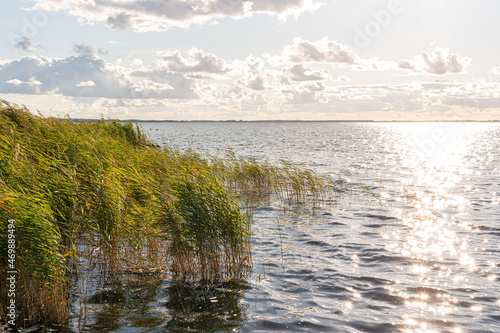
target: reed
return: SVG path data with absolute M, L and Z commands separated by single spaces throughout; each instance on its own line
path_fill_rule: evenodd
M 282 161 L 277 164 L 266 162 L 259 163 L 251 158 L 238 159 L 231 153 L 224 157 L 203 156 L 191 150 L 183 152 L 169 148 L 159 149 L 149 142 L 138 127 L 117 121 L 74 122 L 67 119 L 46 118 L 32 114 L 26 109 L 0 100 L 0 280 L 5 281 L 7 270 L 7 224 L 9 219 L 15 219 L 16 235 L 16 269 L 19 273 L 16 298 L 19 319 L 42 322 L 63 323 L 67 320 L 71 292 L 75 287 L 74 282 L 89 276 L 95 262 L 103 282 L 118 283 L 125 272 L 171 273 L 178 282 L 198 281 L 204 286 L 244 277 L 251 270 L 250 219 L 241 208 L 275 197 L 290 205 L 331 200 L 342 191 L 338 179 L 318 175 L 306 168 Z M 0 286 L 1 313 L 5 313 L 7 301 L 6 284 L 2 282 Z
M 273 163 L 266 161 L 258 162 L 255 158 L 249 157 L 237 158 L 232 150 L 227 150 L 224 158 L 209 156 L 215 172 L 231 191 L 244 201 L 247 207 L 251 210 L 253 206 L 271 202 L 273 198 L 288 206 L 309 206 L 313 207 L 332 203 L 341 198 L 342 194 L 349 189 L 349 184 L 343 179 L 342 175 L 320 175 L 302 165 L 283 160 Z

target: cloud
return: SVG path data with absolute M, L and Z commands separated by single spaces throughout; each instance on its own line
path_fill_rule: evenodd
M 32 45 L 30 38 L 25 37 L 21 37 L 23 38 L 18 42 L 15 45 L 15 47 L 24 51 L 29 52 L 34 52 L 35 50 Z
M 261 73 L 257 74 L 248 73 L 245 77 L 244 77 L 237 82 L 239 83 L 245 87 L 249 88 L 253 90 L 264 90 L 269 88 L 269 86 L 267 82 L 266 83 L 266 78 Z
M 317 104 L 326 102 L 325 98 L 319 92 L 313 91 L 308 91 L 306 88 L 301 90 L 291 90 L 282 92 L 287 96 L 287 102 L 291 104 Z
M 132 15 L 131 15 L 124 12 L 117 14 L 118 15 L 108 17 L 106 22 L 109 27 L 116 29 L 123 30 L 128 28 L 132 26 L 132 21 L 131 19 Z
M 359 59 L 358 55 L 348 47 L 334 40 L 333 41 L 326 38 L 313 42 L 301 39 L 302 38 L 295 38 L 293 44 L 285 47 L 281 57 L 283 62 L 296 63 L 331 63 L 353 65 L 357 63 Z
M 324 92 L 328 97 L 328 104 L 338 111 L 355 112 L 402 112 L 401 116 L 417 120 L 422 118 L 441 119 L 448 117 L 447 113 L 456 118 L 475 119 L 474 112 L 483 112 L 483 116 L 492 110 L 498 114 L 496 109 L 500 108 L 500 83 L 496 82 L 475 81 L 466 83 L 453 81 L 436 81 L 434 82 L 416 82 L 392 84 L 366 85 L 357 85 L 338 87 L 328 89 Z
M 285 97 L 286 99 L 285 103 L 294 104 L 303 104 L 324 103 L 328 102 L 327 94 L 325 94 L 327 87 L 325 83 L 321 81 L 314 82 L 305 82 L 298 84 L 288 84 L 286 81 L 281 92 Z
M 447 85 L 443 84 L 440 95 L 440 103 L 453 107 L 459 106 L 471 109 L 486 109 L 491 108 L 496 109 L 500 108 L 500 82 L 489 82 L 480 80 L 480 81 L 461 83 L 454 82 Z
M 226 61 L 210 53 L 206 54 L 200 49 L 194 48 L 188 51 L 189 59 L 184 58 L 179 51 L 163 51 L 158 54 L 162 57 L 164 67 L 173 72 L 189 74 L 198 78 L 214 78 L 211 74 L 220 75 L 227 74 L 232 70 L 231 66 L 226 63 Z
M 446 82 L 417 82 L 390 84 L 382 84 L 339 86 L 330 86 L 324 81 L 288 84 L 281 92 L 286 99 L 281 105 L 293 105 L 295 111 L 325 112 L 330 115 L 364 113 L 370 116 L 375 115 L 379 119 L 385 114 L 390 118 L 399 113 L 398 117 L 391 119 L 398 119 L 407 115 L 417 121 L 422 116 L 438 119 L 446 118 L 445 112 L 450 112 L 453 117 L 466 116 L 472 112 L 486 112 L 500 108 L 500 83 L 482 82 L 477 81 L 472 83 Z
M 13 85 L 18 86 L 25 83 L 25 82 L 22 81 L 17 79 L 12 79 L 5 82 L 9 84 L 15 84 Z
M 210 105 L 217 108 L 226 107 L 237 109 L 266 105 L 268 101 L 266 97 L 262 93 L 241 87 L 229 88 L 225 86 L 215 85 L 208 85 L 203 88 L 203 95 L 200 101 L 203 105 Z
M 174 87 L 168 83 L 164 82 L 157 82 L 153 80 L 146 79 L 139 82 L 134 86 L 134 96 L 141 99 L 148 98 L 184 98 L 184 96 L 179 95 L 176 91 Z
M 285 46 L 279 55 L 275 56 L 269 56 L 269 63 L 274 66 L 297 64 L 306 64 L 310 63 L 325 64 L 330 64 L 339 67 L 347 68 L 358 71 L 385 70 L 395 67 L 395 63 L 390 61 L 385 61 L 375 58 L 363 59 L 346 45 L 342 44 L 335 40 L 331 40 L 326 37 L 316 41 L 310 41 L 299 38 L 294 38 L 293 44 Z
M 179 99 L 198 99 L 198 91 L 197 81 L 187 78 L 182 74 L 160 69 L 150 69 L 131 71 L 119 66 L 108 63 L 94 54 L 82 54 L 66 58 L 54 58 L 31 56 L 21 58 L 17 60 L 6 60 L 0 62 L 0 93 L 47 95 L 55 94 L 76 97 L 133 98 L 143 99 L 152 98 Z
M 498 67 L 494 67 L 487 72 L 495 75 L 500 75 L 500 66 L 496 66 Z
M 331 79 L 328 71 L 324 69 L 319 69 L 313 68 L 308 65 L 298 64 L 284 70 L 284 76 L 289 78 L 293 81 L 317 81 Z
M 60 95 L 57 98 L 79 101 L 91 98 L 95 111 L 102 107 L 121 114 L 140 114 L 142 105 L 162 118 L 162 110 L 175 110 L 177 119 L 188 118 L 211 118 L 213 113 L 228 118 L 248 112 L 254 112 L 265 118 L 286 117 L 287 113 L 319 115 L 332 119 L 348 114 L 383 117 L 384 113 L 403 117 L 406 113 L 418 118 L 419 112 L 428 116 L 432 113 L 443 115 L 447 112 L 465 114 L 484 109 L 492 114 L 500 107 L 500 82 L 458 82 L 454 80 L 439 80 L 424 82 L 360 85 L 348 83 L 351 79 L 340 74 L 349 75 L 349 71 L 387 68 L 389 63 L 374 59 L 360 59 L 357 55 L 353 55 L 354 62 L 315 62 L 305 60 L 316 59 L 324 60 L 342 59 L 336 47 L 330 52 L 327 46 L 332 45 L 329 40 L 323 38 L 322 42 L 293 42 L 301 48 L 285 48 L 288 62 L 306 44 L 315 46 L 316 52 L 303 52 L 300 63 L 281 63 L 278 70 L 269 62 L 270 56 L 257 57 L 252 55 L 243 60 L 228 61 L 199 49 L 192 49 L 186 52 L 171 50 L 159 52 L 156 58 L 148 64 L 138 59 L 131 58 L 110 63 L 93 52 L 93 48 L 84 44 L 73 45 L 78 55 L 65 58 L 53 58 L 31 55 L 15 60 L 0 60 L 0 94 L 30 94 L 42 96 Z M 439 52 L 428 55 L 425 70 L 431 72 L 431 66 L 436 73 L 444 66 L 449 73 L 454 69 L 439 64 L 441 59 L 468 59 Z M 327 69 L 332 64 L 339 64 L 347 66 L 332 78 Z M 417 68 L 417 64 L 413 58 L 408 64 Z M 225 80 L 207 81 L 208 78 Z M 94 104 L 95 99 L 101 99 L 100 103 Z M 278 55 L 283 59 L 284 51 Z
M 177 99 L 198 99 L 199 97 L 197 81 L 186 77 L 180 73 L 172 73 L 165 69 L 157 68 L 152 67 L 148 69 L 140 69 L 132 72 L 130 75 L 137 78 L 146 78 L 133 86 L 133 98 L 154 98 Z
M 14 79 L 6 81 L 6 83 L 10 84 L 14 84 L 16 86 L 24 85 L 31 86 L 39 86 L 43 84 L 34 77 L 30 77 L 28 81 L 23 81 L 16 79 Z
M 104 49 L 100 48 L 98 50 L 99 54 L 106 55 L 110 54 L 109 53 L 109 50 Z
M 133 0 L 123 1 L 101 0 L 65 1 L 55 0 L 35 0 L 35 4 L 31 9 L 35 10 L 56 11 L 65 11 L 74 16 L 78 17 L 80 21 L 89 23 L 102 22 L 115 29 L 124 29 L 131 28 L 137 31 L 162 31 L 174 27 L 186 28 L 193 24 L 206 24 L 218 19 L 227 18 L 239 19 L 261 13 L 276 16 L 283 19 L 291 15 L 296 16 L 307 11 L 314 11 L 323 4 L 312 0 L 259 0 L 247 1 L 225 0 L 208 0 L 204 1 L 194 0 L 176 1 L 166 0 Z
M 93 48 L 91 46 L 83 44 L 77 44 L 72 46 L 73 51 L 79 54 L 93 54 L 94 52 Z
M 90 80 L 85 82 L 80 82 L 75 85 L 78 87 L 92 87 L 96 85 L 93 81 Z
M 405 112 L 422 110 L 423 106 L 422 99 L 423 95 L 421 85 L 403 84 L 394 84 L 390 85 L 384 84 L 375 84 L 373 85 L 357 85 L 336 87 L 328 89 L 325 93 L 328 101 L 326 104 L 331 105 L 332 111 L 345 113 L 388 112 Z
M 397 66 L 401 69 L 405 69 L 417 73 L 425 73 L 438 75 L 451 74 L 464 73 L 471 62 L 471 59 L 467 57 L 463 57 L 457 54 L 451 54 L 447 49 L 441 48 L 435 48 L 431 54 L 424 52 L 410 60 L 400 60 Z
M 323 91 L 326 89 L 326 85 L 322 82 L 312 82 L 304 85 L 305 90 L 312 92 L 317 91 Z
M 341 76 L 339 77 L 334 81 L 337 82 L 350 82 L 353 80 L 349 77 L 345 76 Z
M 130 95 L 130 80 L 120 69 L 111 67 L 103 60 L 94 55 L 82 54 L 82 55 L 69 57 L 64 59 L 32 56 L 24 57 L 17 60 L 8 60 L 0 63 L 0 92 L 5 93 L 36 94 L 61 94 L 67 96 L 106 97 L 118 98 Z M 17 86 L 11 82 L 18 82 Z M 89 82 L 95 83 L 91 86 Z
M 244 87 L 254 90 L 259 91 L 270 89 L 274 86 L 281 76 L 281 74 L 277 71 L 272 70 L 264 68 L 265 63 L 263 59 L 259 57 L 249 56 L 245 61 L 243 65 L 241 65 L 243 73 L 241 78 L 237 82 Z

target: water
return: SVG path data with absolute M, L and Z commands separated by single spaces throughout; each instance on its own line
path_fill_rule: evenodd
M 301 210 L 291 213 L 273 205 L 258 208 L 253 217 L 252 237 L 254 269 L 247 281 L 227 283 L 211 290 L 201 290 L 195 286 L 181 290 L 162 279 L 122 286 L 116 290 L 96 293 L 89 304 L 90 319 L 82 326 L 84 330 L 99 332 L 443 332 L 500 332 L 500 125 L 483 123 L 236 123 L 141 123 L 142 128 L 156 143 L 182 149 L 190 148 L 221 155 L 228 146 L 238 155 L 273 160 L 283 158 L 305 164 L 320 173 L 337 174 L 342 170 L 349 170 L 352 183 L 366 185 L 378 198 L 358 193 L 336 207 L 324 207 L 314 211 Z M 77 327 L 74 320 L 69 327 Z

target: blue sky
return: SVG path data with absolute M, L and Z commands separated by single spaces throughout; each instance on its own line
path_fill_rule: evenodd
M 341 119 L 408 120 L 500 119 L 500 45 L 495 39 L 500 27 L 500 2 L 493 0 L 336 0 L 257 0 L 253 1 L 217 0 L 162 1 L 158 0 L 5 0 L 0 5 L 4 17 L 0 24 L 4 36 L 0 41 L 0 98 L 38 110 L 45 115 L 68 115 L 73 118 L 172 119 L 181 120 L 276 119 L 331 120 Z

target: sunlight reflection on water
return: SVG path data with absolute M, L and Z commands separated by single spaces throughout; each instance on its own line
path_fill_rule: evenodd
M 387 145 L 397 146 L 402 157 L 403 165 L 411 171 L 401 182 L 405 184 L 412 184 L 412 190 L 407 196 L 410 209 L 395 209 L 400 220 L 411 228 L 411 232 L 402 232 L 399 228 L 386 238 L 390 240 L 386 246 L 387 250 L 401 255 L 417 262 L 410 267 L 411 275 L 405 275 L 419 281 L 402 281 L 402 285 L 411 285 L 420 284 L 424 288 L 411 292 L 399 291 L 398 296 L 405 298 L 406 313 L 402 318 L 406 326 L 404 332 L 439 332 L 443 323 L 460 305 L 454 295 L 442 292 L 441 288 L 448 290 L 467 288 L 468 284 L 464 280 L 464 271 L 475 272 L 479 269 L 470 250 L 471 246 L 467 232 L 474 232 L 468 225 L 457 220 L 461 213 L 470 210 L 472 203 L 457 191 L 464 177 L 479 172 L 472 167 L 477 161 L 474 156 L 474 150 L 481 150 L 488 142 L 479 140 L 477 135 L 484 132 L 487 124 L 442 123 L 426 124 L 402 123 L 386 125 L 390 133 L 386 139 L 393 141 Z M 473 304 L 469 309 L 474 312 L 482 312 L 482 306 Z M 487 275 L 487 283 L 494 280 L 495 275 Z M 434 325 L 430 318 L 439 319 L 438 323 Z M 485 274 L 477 274 L 474 278 L 481 279 Z M 460 328 L 455 327 L 455 332 L 460 332 Z

